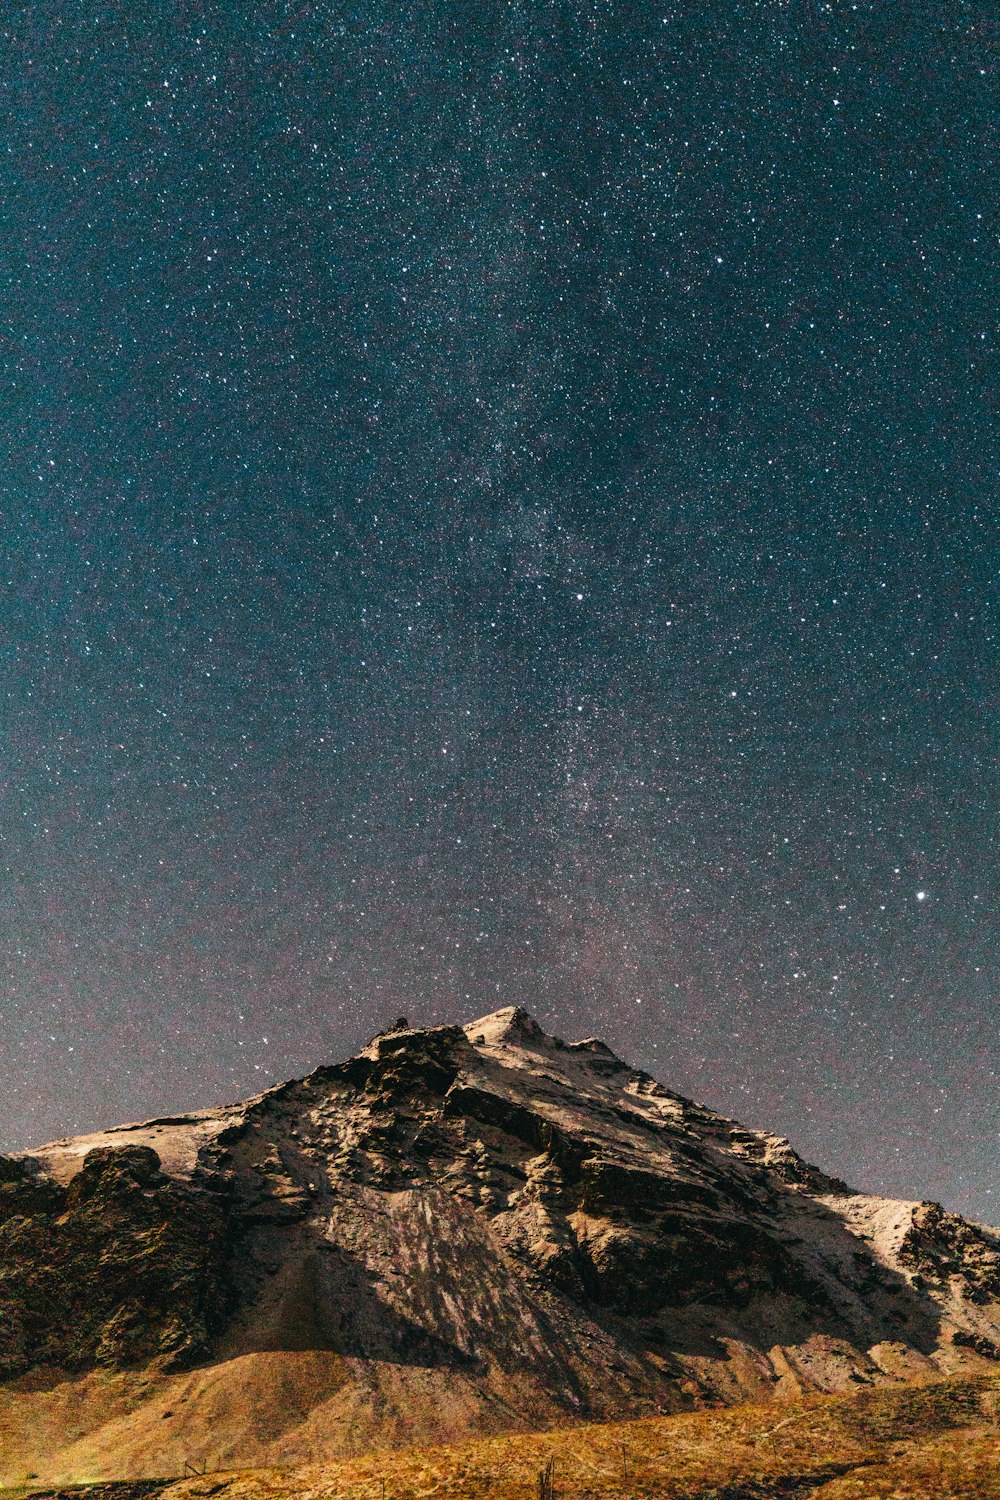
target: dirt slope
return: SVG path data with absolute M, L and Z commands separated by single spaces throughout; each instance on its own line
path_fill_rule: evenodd
M 551 1461 L 556 1495 L 562 1500 L 762 1500 L 993 1500 L 1000 1498 L 1000 1431 L 996 1421 L 1000 1392 L 996 1380 L 955 1379 L 899 1390 L 883 1388 L 845 1397 L 813 1396 L 789 1407 L 754 1405 L 624 1423 L 576 1426 L 442 1447 L 382 1453 L 304 1468 L 209 1475 L 185 1480 L 165 1489 L 164 1500 L 370 1500 L 383 1493 L 396 1500 L 535 1500 L 539 1475 Z

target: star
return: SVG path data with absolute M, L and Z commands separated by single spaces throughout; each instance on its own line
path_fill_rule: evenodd
M 927 67 L 904 69 L 862 8 L 750 16 L 739 35 L 706 8 L 579 7 L 555 30 L 546 6 L 500 6 L 487 26 L 471 7 L 355 8 L 348 26 L 308 6 L 289 28 L 248 28 L 240 7 L 181 6 L 175 25 L 150 29 L 127 7 L 113 33 L 97 0 L 78 0 L 60 27 L 11 26 L 7 46 L 19 96 L 6 156 L 4 568 L 0 1152 L 77 1130 L 233 1100 L 352 1052 L 397 1013 L 434 1025 L 520 1003 L 560 1035 L 596 1034 L 679 1092 L 788 1136 L 811 1158 L 866 1189 L 995 1215 L 997 883 L 983 812 L 995 806 L 995 518 L 989 484 L 1000 457 L 986 365 L 996 301 L 988 240 L 993 99 L 972 34 L 956 52 L 927 6 L 908 19 L 907 49 Z

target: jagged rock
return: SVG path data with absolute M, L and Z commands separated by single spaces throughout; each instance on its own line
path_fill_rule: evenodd
M 35 1367 L 122 1370 L 155 1385 L 169 1368 L 198 1367 L 189 1378 L 227 1413 L 215 1423 L 241 1461 L 318 1456 L 371 1442 L 404 1442 L 574 1417 L 638 1414 L 701 1402 L 926 1377 L 928 1372 L 988 1368 L 1000 1349 L 1000 1247 L 996 1234 L 928 1204 L 893 1203 L 856 1192 L 803 1161 L 783 1138 L 740 1128 L 630 1068 L 594 1038 L 568 1044 L 545 1034 L 526 1012 L 509 1007 L 468 1025 L 413 1030 L 401 1019 L 359 1054 L 238 1106 L 138 1124 L 0 1159 L 0 1376 L 11 1379 Z M 283 1415 L 249 1417 L 244 1387 L 250 1369 L 260 1371 L 256 1409 L 278 1402 Z M 179 1454 L 195 1407 L 184 1396 L 168 1408 Z M 289 1388 L 299 1424 L 287 1435 Z M 116 1452 L 132 1441 L 116 1429 Z
M 23 1163 L 28 1189 L 16 1212 L 8 1212 L 0 1226 L 0 1375 L 10 1377 L 34 1365 L 58 1365 L 77 1370 L 95 1364 L 124 1365 L 165 1357 L 176 1366 L 205 1357 L 226 1310 L 219 1279 L 225 1242 L 224 1221 L 213 1200 L 162 1174 L 158 1154 L 145 1144 L 98 1147 L 86 1153 L 80 1168 L 65 1186 L 39 1175 L 34 1163 Z
M 899 1257 L 902 1264 L 938 1284 L 947 1284 L 951 1278 L 958 1278 L 963 1296 L 974 1303 L 986 1303 L 1000 1299 L 1000 1247 L 983 1238 L 979 1230 L 958 1216 L 946 1212 L 939 1203 L 923 1202 L 913 1206 L 911 1225 L 900 1246 Z

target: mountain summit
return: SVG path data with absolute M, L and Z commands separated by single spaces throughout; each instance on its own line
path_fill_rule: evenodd
M 0 1159 L 0 1483 L 33 1470 L 48 1479 L 176 1473 L 184 1462 L 277 1463 L 566 1421 L 638 1415 L 705 1404 L 916 1380 L 963 1369 L 995 1369 L 1000 1356 L 1000 1237 L 928 1203 L 893 1202 L 857 1192 L 802 1160 L 784 1139 L 739 1127 L 631 1068 L 595 1038 L 569 1043 L 545 1033 L 523 1009 L 505 1008 L 467 1025 L 412 1029 L 402 1019 L 354 1057 L 232 1107 L 143 1122 Z

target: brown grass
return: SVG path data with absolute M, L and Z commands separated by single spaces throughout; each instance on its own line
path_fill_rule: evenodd
M 793 1407 L 751 1406 L 481 1440 L 440 1447 L 381 1453 L 285 1471 L 275 1469 L 211 1475 L 174 1484 L 164 1493 L 166 1500 L 377 1500 L 403 1500 L 535 1500 L 544 1466 L 554 1460 L 554 1500 L 787 1500 L 806 1496 L 819 1500 L 1000 1500 L 1000 1429 L 996 1420 L 1000 1383 L 994 1377 L 941 1381 L 923 1386 L 865 1392 L 850 1398 L 812 1397 Z

